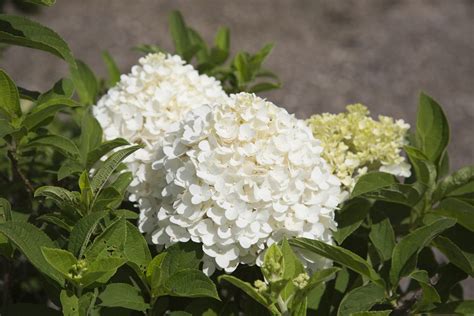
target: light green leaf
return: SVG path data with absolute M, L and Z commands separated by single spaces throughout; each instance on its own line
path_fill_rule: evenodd
M 431 161 L 437 166 L 441 157 L 445 151 L 449 141 L 450 135 L 448 122 L 444 113 L 440 105 L 430 97 L 423 93 L 420 94 L 419 105 L 417 114 L 416 129 L 416 142 L 417 146 L 428 158 Z
M 6 72 L 0 69 L 0 115 L 2 112 L 8 116 L 9 119 L 14 118 L 21 117 L 22 114 L 19 99 L 19 95 L 17 87 L 11 79 Z
M 26 256 L 30 263 L 34 265 L 38 270 L 55 281 L 62 286 L 64 285 L 64 279 L 61 274 L 48 264 L 43 255 L 40 247 L 44 247 L 55 248 L 55 244 L 51 240 L 45 233 L 35 226 L 26 222 L 12 221 L 0 224 L 0 233 L 2 233 Z
M 395 247 L 395 236 L 393 228 L 388 217 L 387 217 L 377 222 L 373 222 L 370 228 L 369 238 L 376 249 L 382 261 L 386 261 L 390 259 L 392 255 L 393 248 Z
M 100 306 L 111 307 L 122 307 L 128 309 L 140 311 L 144 311 L 149 308 L 149 304 L 145 303 L 144 299 L 139 290 L 131 285 L 124 283 L 114 283 L 107 285 L 105 289 L 98 297 L 101 301 Z
M 52 117 L 59 111 L 66 108 L 72 108 L 80 106 L 76 101 L 66 98 L 53 98 L 37 104 L 31 111 L 32 112 L 27 113 L 23 121 L 23 125 L 29 130 L 33 130 L 37 128 L 46 124 L 49 120 Z
M 290 245 L 308 250 L 312 252 L 334 261 L 356 272 L 369 278 L 369 279 L 383 287 L 385 285 L 379 274 L 378 274 L 368 262 L 356 254 L 344 248 L 327 244 L 321 241 L 304 238 L 296 238 L 289 241 Z
M 52 147 L 63 155 L 67 157 L 74 158 L 78 158 L 80 155 L 79 149 L 77 147 L 74 142 L 67 138 L 59 135 L 52 135 L 48 135 L 40 136 L 30 141 L 27 147 L 38 147 L 47 146 Z
M 369 283 L 369 284 L 359 287 L 347 293 L 342 300 L 339 306 L 337 314 L 339 316 L 348 316 L 354 313 L 364 311 L 370 310 L 371 307 L 377 303 L 381 302 L 385 297 L 385 293 L 384 288 L 378 285 L 373 283 Z
M 107 83 L 108 87 L 113 87 L 116 83 L 120 81 L 120 71 L 115 61 L 110 54 L 106 51 L 105 51 L 101 54 L 107 69 L 108 77 Z
M 110 177 L 118 167 L 120 165 L 121 161 L 134 152 L 140 148 L 140 146 L 131 146 L 113 153 L 95 173 L 92 179 L 91 183 L 91 187 L 95 195 L 97 196 L 97 193 L 101 191 L 103 187 Z
M 62 309 L 63 315 L 66 316 L 81 316 L 79 312 L 79 299 L 72 293 L 66 290 L 62 290 L 60 294 L 60 298 Z
M 0 18 L 0 41 L 4 43 L 28 47 L 45 51 L 57 56 L 65 60 L 69 64 L 69 68 L 75 85 L 81 100 L 90 100 L 79 72 L 78 67 L 72 54 L 66 42 L 56 33 L 50 29 L 38 23 L 21 16 L 8 15 L 2 14 Z
M 199 270 L 189 269 L 184 269 L 170 276 L 164 283 L 164 287 L 168 295 L 182 297 L 208 297 L 220 300 L 216 287 L 212 280 Z
M 0 138 L 2 138 L 6 136 L 7 135 L 14 133 L 17 129 L 12 126 L 8 121 L 4 119 L 0 119 Z
M 351 198 L 353 198 L 369 192 L 375 191 L 382 188 L 387 187 L 391 185 L 396 183 L 393 175 L 387 173 L 381 172 L 371 172 L 361 176 L 357 181 L 351 194 Z
M 98 258 L 88 265 L 88 270 L 79 281 L 84 288 L 96 282 L 104 284 L 108 282 L 110 278 L 114 275 L 121 266 L 127 262 L 124 258 L 110 256 L 105 258 Z
M 470 183 L 474 182 L 474 166 L 468 166 L 460 169 L 455 172 L 451 175 L 445 178 L 438 184 L 434 193 L 433 194 L 433 200 L 438 201 L 444 197 L 449 195 L 453 192 L 462 187 Z
M 112 210 L 111 212 L 114 216 L 118 217 L 122 217 L 126 219 L 133 220 L 135 220 L 139 218 L 139 215 L 135 212 L 130 210 L 124 209 L 118 209 L 116 210 Z
M 238 85 L 242 87 L 248 82 L 252 79 L 250 66 L 249 63 L 247 55 L 244 53 L 240 52 L 234 57 L 233 64 L 236 70 L 235 74 L 236 74 Z
M 472 266 L 468 258 L 460 248 L 453 242 L 449 239 L 443 236 L 439 236 L 434 239 L 432 244 L 446 256 L 450 262 L 458 267 L 467 273 L 472 276 L 474 275 Z
M 90 152 L 88 153 L 86 167 L 89 169 L 102 157 L 114 149 L 121 146 L 129 145 L 128 141 L 122 138 L 117 138 L 115 139 L 110 141 L 106 141 L 101 144 L 96 148 Z
M 393 249 L 392 258 L 392 263 L 390 273 L 390 280 L 393 286 L 397 285 L 400 278 L 409 274 L 415 269 L 418 255 L 424 247 L 425 247 L 439 234 L 445 230 L 453 226 L 456 222 L 451 219 L 439 219 L 428 225 L 419 228 L 402 238 Z
M 92 245 L 85 251 L 85 257 L 90 261 L 95 260 L 95 258 L 110 257 L 124 257 L 124 249 L 125 243 L 127 236 L 127 228 L 126 219 L 120 218 L 107 227 L 94 241 Z
M 84 170 L 80 176 L 78 182 L 80 190 L 80 193 L 82 205 L 84 205 L 87 213 L 92 209 L 93 203 L 92 201 L 94 197 L 94 195 L 96 196 L 92 190 L 90 182 L 89 175 L 87 170 Z
M 151 287 L 151 294 L 155 297 L 159 296 L 162 284 L 162 271 L 161 266 L 163 261 L 167 254 L 166 252 L 163 252 L 153 258 L 147 267 L 146 274 L 146 279 L 148 283 Z
M 221 282 L 224 280 L 230 283 L 240 289 L 254 300 L 264 306 L 268 308 L 271 303 L 268 299 L 258 292 L 250 283 L 246 282 L 243 281 L 233 276 L 224 274 L 218 277 L 218 281 Z
M 214 40 L 215 46 L 211 51 L 211 62 L 217 65 L 223 64 L 229 56 L 230 48 L 230 30 L 226 27 L 220 27 L 217 32 Z
M 468 229 L 472 232 L 474 232 L 474 206 L 468 203 L 456 198 L 448 198 L 441 201 L 438 207 L 432 211 L 435 215 L 436 214 L 456 219 L 458 224 Z
M 336 213 L 336 221 L 338 224 L 338 228 L 334 235 L 335 240 L 340 244 L 360 226 L 366 217 L 373 203 L 365 199 L 350 199 L 344 206 L 341 210 Z
M 68 250 L 79 258 L 81 258 L 92 236 L 96 230 L 99 223 L 108 213 L 106 212 L 95 212 L 90 214 L 89 214 L 79 220 L 74 226 L 69 237 Z
M 66 278 L 69 279 L 69 273 L 72 268 L 77 262 L 77 260 L 72 253 L 62 249 L 45 247 L 41 247 L 41 251 L 44 257 L 49 264 Z
M 417 270 L 412 272 L 409 276 L 412 279 L 417 281 L 420 285 L 423 291 L 421 299 L 416 303 L 415 307 L 415 311 L 427 311 L 433 308 L 435 303 L 441 303 L 440 297 L 435 288 L 431 285 L 429 276 L 427 272 L 422 270 Z
M 277 243 L 274 243 L 265 251 L 264 260 L 262 268 L 262 272 L 266 280 L 268 280 L 270 283 L 283 279 L 285 264 L 283 254 L 279 247 Z M 271 268 L 277 264 L 280 269 L 275 269 Z

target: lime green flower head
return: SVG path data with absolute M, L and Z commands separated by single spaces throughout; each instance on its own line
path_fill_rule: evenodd
M 357 178 L 366 172 L 378 170 L 405 177 L 410 176 L 410 167 L 401 153 L 402 148 L 406 143 L 406 135 L 409 125 L 402 120 L 398 120 L 385 116 L 379 116 L 377 121 L 371 118 L 369 110 L 362 104 L 347 105 L 347 112 L 336 114 L 325 113 L 313 116 L 307 121 L 312 130 L 315 137 L 321 141 L 324 149 L 322 156 L 332 168 L 333 173 L 337 175 L 348 189 L 352 189 Z

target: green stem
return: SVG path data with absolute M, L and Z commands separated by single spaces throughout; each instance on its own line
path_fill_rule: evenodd
M 290 314 L 288 310 L 287 304 L 284 301 L 281 296 L 280 294 L 277 299 L 277 303 L 281 313 L 284 316 L 289 316 Z

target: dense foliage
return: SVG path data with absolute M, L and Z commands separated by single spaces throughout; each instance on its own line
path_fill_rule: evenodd
M 123 161 L 142 147 L 122 138 L 104 140 L 101 126 L 92 114 L 92 108 L 102 94 L 120 80 L 120 71 L 109 53 L 102 54 L 108 70 L 108 79 L 99 79 L 85 63 L 76 59 L 66 43 L 54 31 L 27 18 L 0 14 L 0 44 L 23 46 L 48 52 L 65 61 L 69 65 L 70 77 L 61 79 L 47 92 L 35 92 L 16 85 L 5 71 L 0 70 L 0 267 L 1 315 L 139 315 L 307 315 L 400 315 L 418 313 L 447 314 L 474 314 L 474 301 L 465 300 L 460 282 L 474 275 L 474 169 L 472 165 L 450 172 L 447 148 L 450 136 L 448 122 L 440 105 L 425 93 L 420 95 L 416 124 L 404 149 L 412 170 L 410 177 L 403 180 L 376 168 L 367 153 L 363 162 L 370 168 L 351 182 L 350 195 L 336 212 L 337 229 L 333 244 L 306 238 L 283 238 L 281 242 L 272 244 L 265 252 L 261 266 L 241 265 L 231 274 L 219 271 L 209 276 L 202 272 L 203 256 L 201 245 L 191 242 L 177 243 L 165 249 L 150 246 L 137 227 L 138 211 L 126 198 L 128 188 L 134 176 Z M 195 30 L 186 25 L 181 15 L 175 12 L 170 15 L 170 29 L 176 52 L 185 61 L 194 64 L 199 73 L 215 77 L 227 93 L 263 91 L 281 87 L 277 76 L 262 66 L 273 45 L 266 45 L 256 53 L 240 52 L 231 58 L 229 29 L 218 29 L 213 45 L 209 46 Z M 332 260 L 333 267 L 307 272 L 297 253 L 304 251 Z M 152 53 L 164 51 L 156 45 L 143 45 L 136 48 L 139 52 Z M 43 5 L 52 5 L 54 1 L 31 1 Z

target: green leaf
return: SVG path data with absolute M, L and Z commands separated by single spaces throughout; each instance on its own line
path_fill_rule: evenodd
M 351 198 L 353 198 L 369 192 L 376 191 L 381 188 L 388 187 L 396 183 L 393 175 L 387 173 L 381 172 L 371 172 L 361 176 L 357 181 L 351 194 Z
M 43 136 L 40 136 L 32 140 L 26 147 L 38 147 L 47 146 L 52 147 L 66 157 L 75 158 L 80 156 L 79 150 L 73 141 L 65 137 L 57 135 L 47 135 Z
M 95 75 L 88 65 L 82 61 L 76 58 L 76 63 L 78 71 L 78 75 L 83 84 L 82 87 L 77 89 L 79 93 L 80 88 L 82 90 L 82 95 L 84 95 L 81 102 L 87 105 L 92 105 L 96 101 L 99 91 L 99 83 Z
M 405 146 L 404 150 L 407 154 L 414 168 L 417 180 L 425 185 L 430 187 L 430 188 L 434 186 L 436 181 L 437 176 L 436 171 L 436 166 L 431 162 L 428 159 L 421 151 L 416 148 L 408 146 Z
M 268 306 L 272 303 L 268 301 L 268 299 L 258 292 L 250 283 L 246 282 L 243 281 L 233 276 L 224 274 L 218 277 L 218 281 L 221 282 L 224 280 L 230 283 L 240 289 L 244 292 L 254 300 L 264 306 L 268 308 Z
M 87 161 L 87 156 L 89 152 L 96 148 L 101 144 L 102 140 L 102 129 L 98 121 L 88 112 L 84 112 L 81 125 L 81 134 L 79 143 L 80 145 L 79 147 L 83 164 L 85 165 Z
M 128 309 L 140 311 L 144 311 L 149 308 L 149 304 L 145 303 L 144 299 L 139 290 L 131 285 L 124 283 L 114 283 L 107 285 L 105 289 L 98 297 L 101 301 L 100 306 L 111 307 L 122 307 Z
M 66 223 L 63 217 L 61 214 L 49 213 L 37 217 L 37 220 L 43 221 L 51 224 L 61 228 L 67 231 L 67 232 L 71 232 L 72 228 L 69 224 Z
M 106 258 L 98 258 L 88 265 L 88 270 L 79 281 L 84 288 L 96 282 L 104 284 L 108 282 L 109 280 L 126 261 L 124 258 L 111 256 Z
M 0 138 L 2 138 L 17 131 L 17 129 L 12 126 L 8 121 L 4 119 L 0 119 Z
M 277 243 L 274 243 L 265 251 L 264 260 L 262 268 L 262 272 L 266 280 L 267 280 L 271 283 L 283 279 L 285 264 L 283 254 L 279 247 Z M 275 269 L 271 268 L 277 264 L 280 269 Z
M 23 1 L 39 5 L 46 6 L 51 6 L 55 4 L 56 0 L 25 0 Z
M 250 93 L 260 93 L 260 92 L 272 90 L 281 88 L 281 84 L 279 83 L 265 82 L 261 82 L 263 83 L 259 83 L 251 87 L 249 90 Z
M 96 148 L 87 154 L 87 158 L 86 167 L 89 169 L 102 157 L 114 149 L 121 146 L 129 145 L 129 142 L 122 138 L 117 138 L 115 139 L 110 141 L 106 141 L 101 144 Z
M 378 285 L 373 283 L 369 283 L 369 284 L 356 288 L 346 294 L 342 300 L 339 306 L 337 313 L 338 316 L 348 316 L 354 313 L 370 310 L 371 307 L 380 302 L 385 298 L 385 293 L 384 288 Z
M 360 226 L 366 217 L 373 203 L 365 199 L 351 199 L 345 204 L 341 210 L 336 213 L 336 221 L 338 224 L 338 228 L 334 235 L 335 240 L 340 244 Z
M 110 177 L 118 167 L 121 161 L 141 147 L 139 146 L 131 146 L 113 153 L 96 172 L 93 177 L 91 183 L 91 187 L 95 195 L 96 194 L 101 191 L 103 187 Z
M 433 246 L 439 250 L 447 257 L 450 262 L 458 267 L 473 277 L 474 271 L 473 273 L 473 268 L 468 258 L 460 248 L 453 242 L 449 239 L 442 236 L 437 236 L 433 242 Z
M 69 65 L 73 80 L 79 94 L 81 100 L 88 100 L 89 98 L 84 87 L 76 62 L 66 42 L 56 33 L 50 29 L 38 23 L 21 16 L 8 15 L 2 14 L 0 17 L 0 42 L 15 45 L 23 46 L 41 50 L 48 52 L 65 60 Z
M 101 191 L 94 203 L 95 204 L 91 206 L 92 212 L 111 210 L 121 204 L 123 195 L 114 188 L 112 187 L 107 187 Z
M 254 72 L 260 68 L 263 62 L 268 56 L 274 48 L 274 44 L 272 43 L 268 43 L 263 46 L 256 54 L 252 56 L 250 61 L 251 63 L 251 67 Z
M 214 40 L 215 46 L 211 51 L 211 62 L 217 65 L 223 64 L 229 56 L 230 48 L 230 30 L 226 27 L 220 27 L 217 32 Z
M 370 228 L 369 238 L 376 249 L 382 261 L 386 261 L 390 259 L 392 255 L 393 248 L 395 247 L 395 236 L 393 228 L 388 217 L 386 217 L 377 222 L 373 222 Z
M 89 177 L 88 172 L 87 170 L 84 170 L 80 176 L 79 179 L 78 184 L 79 182 L 80 193 L 82 205 L 86 208 L 86 213 L 87 213 L 92 209 L 94 196 L 96 196 L 92 190 Z
M 454 220 L 445 218 L 437 220 L 429 225 L 424 226 L 419 228 L 402 238 L 393 249 L 390 274 L 390 280 L 393 286 L 397 285 L 400 278 L 409 274 L 415 269 L 418 255 L 422 249 L 428 245 L 435 237 L 445 230 L 451 227 L 456 223 Z
M 23 125 L 29 130 L 33 130 L 49 122 L 49 119 L 55 115 L 59 111 L 66 108 L 72 108 L 77 107 L 80 105 L 73 100 L 66 98 L 53 98 L 40 103 L 31 110 L 31 112 L 27 113 L 23 121 Z
M 382 286 L 386 285 L 379 275 L 368 262 L 356 254 L 346 249 L 336 246 L 330 245 L 320 241 L 303 238 L 296 238 L 289 241 L 290 245 L 308 250 L 312 252 L 334 261 L 358 273 L 367 277 L 374 282 Z
M 389 316 L 392 312 L 392 310 L 385 310 L 381 311 L 367 311 L 361 312 L 351 313 L 351 316 Z
M 0 198 L 0 223 L 1 223 L 13 220 L 12 219 L 11 206 L 8 200 L 4 199 L 5 198 Z
M 208 297 L 220 300 L 216 287 L 212 280 L 207 277 L 201 270 L 186 269 L 178 272 L 170 276 L 164 283 L 164 287 L 168 295 L 182 297 Z
M 70 191 L 61 187 L 49 186 L 44 186 L 39 188 L 35 192 L 34 197 L 42 196 L 50 199 L 54 201 L 57 206 L 61 209 L 71 208 L 75 209 L 75 208 L 79 207 L 79 201 L 77 196 Z
M 74 84 L 69 78 L 64 78 L 57 81 L 50 90 L 40 95 L 37 99 L 38 104 L 47 102 L 54 99 L 69 99 L 73 96 L 74 90 Z
M 189 242 L 187 243 L 179 243 L 172 246 L 167 249 L 167 254 L 163 260 L 161 265 L 163 278 L 165 279 L 174 274 L 182 270 L 189 269 L 198 269 L 201 262 L 202 254 L 202 249 L 199 245 L 194 243 Z
M 82 164 L 75 160 L 71 159 L 66 159 L 61 165 L 58 171 L 57 172 L 57 177 L 58 181 L 59 181 L 74 174 L 76 175 L 81 174 L 84 170 Z
M 379 190 L 366 193 L 363 195 L 365 198 L 369 198 L 374 199 L 379 201 L 383 201 L 406 205 L 412 207 L 416 205 L 420 200 L 423 196 L 425 188 L 421 183 L 407 184 L 399 184 L 397 183 L 387 187 L 381 188 Z
M 89 214 L 79 220 L 74 226 L 69 237 L 68 250 L 79 258 L 81 258 L 84 253 L 86 248 L 90 241 L 92 236 L 96 230 L 99 223 L 108 213 L 106 212 L 96 212 Z
M 159 296 L 162 283 L 162 271 L 161 266 L 165 257 L 167 256 L 167 252 L 163 252 L 158 255 L 154 257 L 148 265 L 146 271 L 146 279 L 148 283 L 151 287 L 151 293 L 153 297 Z
M 193 55 L 189 56 L 189 51 L 191 46 L 190 37 L 189 39 L 188 29 L 180 12 L 174 10 L 169 17 L 169 27 L 171 32 L 172 38 L 176 51 L 176 53 L 183 57 L 183 59 L 189 62 Z
M 77 262 L 77 260 L 72 253 L 62 249 L 45 247 L 41 247 L 41 251 L 44 257 L 49 264 L 66 278 L 70 279 L 69 278 L 69 273 L 72 268 Z
M 458 189 L 470 183 L 474 182 L 474 166 L 468 166 L 460 169 L 455 172 L 451 175 L 445 178 L 438 184 L 434 193 L 433 194 L 433 200 L 438 201 L 447 196 Z
M 440 105 L 430 97 L 423 93 L 420 94 L 419 105 L 417 114 L 416 129 L 416 142 L 417 146 L 428 158 L 431 161 L 437 166 L 440 160 L 440 159 L 445 151 L 449 141 L 450 135 L 448 122 L 444 113 Z
M 0 115 L 3 111 L 10 119 L 13 118 L 21 117 L 22 115 L 19 99 L 19 95 L 17 87 L 11 79 L 6 72 L 0 69 Z
M 127 221 L 127 234 L 125 243 L 124 247 L 124 251 L 125 255 L 128 260 L 128 264 L 132 266 L 136 272 L 140 272 L 139 275 L 144 275 L 147 267 L 151 260 L 151 254 L 149 250 L 148 245 L 142 234 L 138 230 L 136 226 L 131 223 Z
M 234 57 L 233 64 L 236 70 L 236 75 L 238 84 L 242 87 L 253 78 L 251 76 L 251 71 L 248 58 L 246 54 L 241 52 Z
M 66 290 L 62 290 L 60 294 L 60 299 L 62 307 L 62 311 L 64 316 L 81 316 L 79 312 L 79 299 L 72 293 Z
M 115 61 L 110 54 L 106 51 L 102 52 L 102 57 L 106 66 L 108 75 L 107 85 L 110 87 L 114 86 L 116 83 L 120 81 L 120 71 Z
M 127 228 L 126 219 L 120 218 L 107 227 L 94 241 L 92 245 L 85 251 L 85 255 L 86 259 L 90 261 L 96 258 L 109 257 L 124 257 L 124 251 L 125 243 L 127 236 Z
M 459 199 L 453 198 L 448 198 L 441 201 L 438 207 L 432 211 L 435 215 L 436 214 L 456 219 L 458 224 L 468 229 L 472 232 L 474 232 L 474 207 L 470 204 Z
M 427 311 L 433 308 L 435 303 L 441 303 L 440 297 L 436 290 L 432 285 L 429 277 L 427 272 L 423 270 L 417 270 L 412 272 L 409 276 L 412 279 L 417 281 L 420 285 L 423 291 L 421 299 L 416 303 L 415 307 L 415 311 Z
M 61 274 L 48 264 L 41 251 L 41 247 L 55 248 L 54 244 L 46 234 L 34 225 L 24 222 L 12 221 L 0 224 L 0 232 L 6 236 L 27 258 L 31 264 L 32 264 L 42 273 L 55 281 L 62 286 L 64 285 L 64 279 Z

